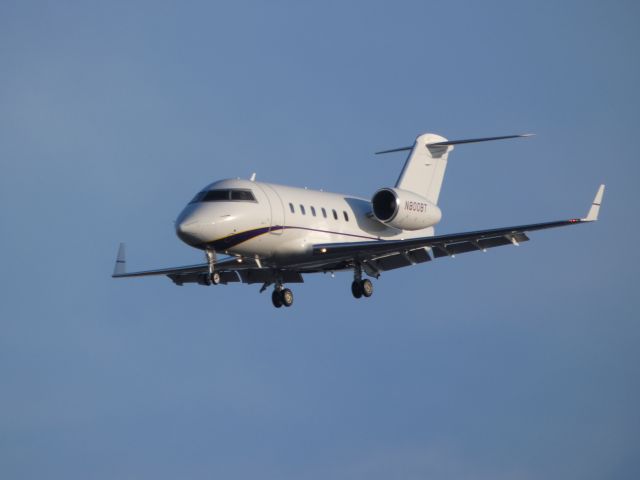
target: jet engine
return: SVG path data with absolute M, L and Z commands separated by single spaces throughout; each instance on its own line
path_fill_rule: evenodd
M 371 201 L 375 218 L 382 223 L 397 229 L 406 230 L 420 230 L 437 224 L 441 218 L 441 212 L 439 208 L 420 195 L 409 191 L 395 188 L 382 188 L 374 194 Z

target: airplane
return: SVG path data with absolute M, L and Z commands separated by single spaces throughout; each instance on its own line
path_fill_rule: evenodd
M 190 283 L 208 286 L 236 282 L 261 285 L 261 293 L 273 285 L 272 302 L 276 308 L 293 305 L 293 293 L 285 284 L 303 283 L 303 274 L 352 270 L 351 294 L 356 298 L 371 297 L 374 285 L 368 277 L 378 279 L 383 272 L 469 252 L 486 252 L 488 248 L 519 244 L 529 240 L 527 233 L 550 228 L 589 223 L 597 220 L 605 186 L 600 185 L 586 217 L 441 235 L 435 235 L 434 226 L 443 218 L 438 203 L 449 155 L 456 145 L 526 137 L 530 134 L 456 140 L 450 140 L 432 133 L 418 135 L 413 145 L 375 153 L 410 152 L 395 186 L 378 189 L 371 199 L 256 181 L 254 173 L 250 179 L 227 179 L 214 182 L 199 191 L 178 216 L 175 225 L 177 236 L 187 245 L 204 251 L 206 261 L 200 264 L 133 272 L 126 272 L 125 245 L 119 244 L 113 278 L 165 275 L 179 286 Z

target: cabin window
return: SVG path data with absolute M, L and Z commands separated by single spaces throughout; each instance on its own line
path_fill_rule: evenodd
M 325 209 L 323 206 L 321 209 L 323 217 L 326 218 L 327 218 L 327 214 Z
M 315 206 L 312 206 L 310 207 L 312 215 L 315 217 L 316 215 L 316 211 L 314 207 Z
M 293 204 L 291 203 L 289 203 L 290 210 L 292 214 L 295 213 L 295 209 Z
M 251 190 L 243 189 L 214 189 L 216 190 L 203 191 L 196 195 L 191 203 L 223 201 L 250 201 L 255 202 L 256 200 L 254 195 Z
M 348 215 L 346 211 L 343 211 L 343 215 L 346 222 L 347 221 L 348 223 L 349 219 Z
M 332 211 L 334 219 L 337 220 L 338 220 L 338 215 L 335 209 L 332 210 Z
M 302 215 L 306 215 L 305 208 L 302 204 L 300 204 L 300 208 Z

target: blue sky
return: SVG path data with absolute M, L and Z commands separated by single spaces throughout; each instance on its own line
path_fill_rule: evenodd
M 4 2 L 0 6 L 0 236 L 3 270 L 0 280 L 0 473 L 1 478 L 151 478 L 384 479 L 389 478 L 524 479 L 636 479 L 640 473 L 638 274 L 638 125 L 640 70 L 637 2 L 123 2 Z M 444 215 L 438 233 L 583 216 L 599 183 L 608 184 L 598 224 L 536 233 L 527 245 L 441 260 L 383 275 L 369 301 L 351 299 L 348 274 L 312 276 L 295 288 L 296 304 L 286 311 L 275 310 L 257 287 L 175 287 L 167 278 L 115 281 L 110 276 L 118 242 L 127 241 L 130 269 L 200 262 L 200 254 L 175 238 L 172 221 L 195 192 L 214 179 L 257 174 L 259 179 L 363 195 L 394 183 L 405 157 L 371 155 L 377 150 L 405 145 L 427 130 L 452 138 L 536 132 L 533 139 L 456 147 L 440 197 Z

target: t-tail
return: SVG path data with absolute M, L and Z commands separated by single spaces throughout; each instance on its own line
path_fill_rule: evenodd
M 377 152 L 379 154 L 411 150 L 409 156 L 397 181 L 395 187 L 403 190 L 412 192 L 422 196 L 435 205 L 437 205 L 447 165 L 448 157 L 455 145 L 532 136 L 532 134 L 525 134 L 458 140 L 449 140 L 434 133 L 425 133 L 417 137 L 412 147 L 404 147 Z

